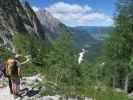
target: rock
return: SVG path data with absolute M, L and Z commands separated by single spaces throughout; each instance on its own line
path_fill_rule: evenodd
M 6 0 L 6 3 L 5 0 L 0 0 L 0 39 L 3 40 L 4 44 L 10 44 L 11 41 L 13 36 L 14 36 L 14 33 L 20 33 L 31 34 L 44 39 L 45 37 L 45 33 L 41 24 L 36 15 L 30 6 L 27 2 L 23 5 L 21 4 L 19 0 Z
M 46 39 L 50 42 L 52 42 L 57 39 L 57 38 L 60 34 L 64 32 L 65 33 L 69 32 L 70 34 L 70 30 L 69 27 L 68 27 L 59 21 L 59 20 L 52 16 L 52 14 L 47 10 L 49 9 L 41 9 L 43 10 L 36 11 L 36 15 L 37 15 L 40 21 L 43 26 L 43 27 L 45 30 Z
M 85 100 L 96 100 L 96 99 L 85 97 Z
M 124 92 L 123 90 L 119 88 L 117 88 L 113 89 L 117 92 L 121 93 Z
M 33 85 L 37 85 L 38 83 L 43 81 L 43 79 L 41 75 L 39 74 L 34 76 L 28 77 L 23 77 L 22 82 L 22 84 Z M 26 83 L 25 84 L 25 82 L 26 82 Z
M 39 84 L 39 81 L 42 81 L 41 76 L 42 78 L 42 76 L 38 74 L 38 75 L 33 76 L 29 77 L 25 77 L 26 79 L 25 80 L 23 79 L 20 81 L 25 83 L 26 84 L 21 84 L 21 93 L 24 93 L 22 95 L 23 97 L 22 98 L 18 97 L 15 99 L 14 98 L 14 96 L 10 94 L 9 87 L 8 86 L 8 82 L 7 78 L 1 78 L 0 82 L 2 82 L 2 84 L 0 84 L 0 85 L 4 84 L 6 85 L 3 85 L 0 89 L 0 100 L 38 100 L 38 99 L 42 98 L 39 93 L 40 91 L 40 87 L 35 85 L 34 83 Z M 37 80 L 35 79 L 41 79 L 37 82 L 34 82 Z M 32 85 L 30 85 L 28 84 L 29 80 Z
M 8 87 L 3 87 L 5 88 L 0 88 L 0 100 L 14 100 L 14 97 L 11 95 Z
M 128 97 L 132 99 L 133 99 L 133 92 L 132 92 L 128 94 Z
M 54 95 L 56 96 L 45 96 L 37 100 L 60 100 L 60 96 L 58 95 Z

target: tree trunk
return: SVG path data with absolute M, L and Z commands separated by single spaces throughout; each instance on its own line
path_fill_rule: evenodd
M 116 77 L 114 75 L 113 78 L 112 82 L 113 84 L 112 83 L 114 89 L 116 86 Z
M 125 78 L 124 90 L 127 94 L 128 90 L 128 86 L 129 80 L 129 75 L 127 74 Z

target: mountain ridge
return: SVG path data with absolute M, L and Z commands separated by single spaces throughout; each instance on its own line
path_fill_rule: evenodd
M 47 37 L 48 39 L 51 43 L 58 38 L 60 34 L 64 33 L 68 34 L 66 33 L 71 33 L 69 27 L 64 24 L 60 22 L 61 21 L 52 16 L 52 14 L 47 11 L 48 10 L 43 9 L 42 10 L 36 11 L 36 14 L 42 25 L 45 30 L 46 39 Z

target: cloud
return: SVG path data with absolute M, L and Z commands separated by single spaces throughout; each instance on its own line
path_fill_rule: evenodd
M 46 9 L 52 13 L 62 13 L 60 14 L 69 13 L 77 13 L 81 12 L 84 13 L 92 11 L 91 10 L 91 8 L 89 6 L 85 5 L 86 6 L 82 6 L 75 4 L 73 4 L 73 5 L 62 2 L 57 2 L 59 3 L 56 3 L 52 5 L 47 8 Z
M 66 3 L 62 2 L 58 2 L 56 3 L 51 5 L 46 8 L 45 9 L 51 13 L 51 14 L 62 22 L 69 26 L 108 26 L 113 25 L 113 21 L 112 17 L 100 12 L 94 10 L 94 9 L 87 5 L 71 4 Z
M 35 12 L 40 10 L 42 8 L 34 6 L 32 8 Z

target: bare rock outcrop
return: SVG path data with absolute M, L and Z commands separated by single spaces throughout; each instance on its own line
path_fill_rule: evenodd
M 25 2 L 25 4 L 20 3 L 20 1 L 18 0 L 0 0 L 0 38 L 1 42 L 2 42 L 6 43 L 11 42 L 12 38 L 15 33 L 28 34 L 33 35 L 39 38 L 45 39 L 45 33 L 43 28 L 39 20 L 34 12 L 28 3 L 29 2 Z

